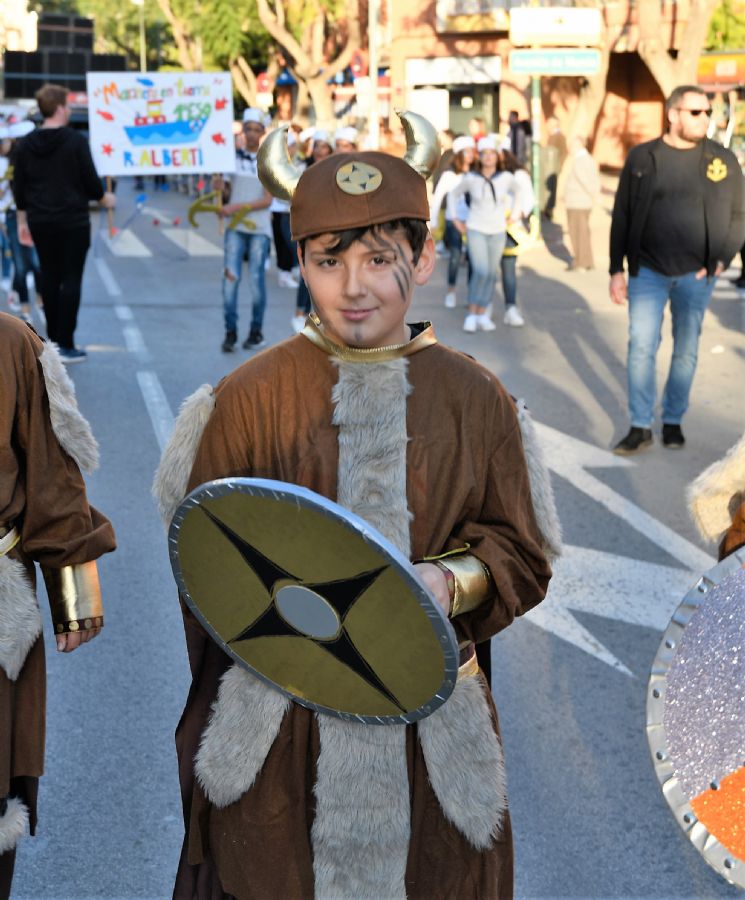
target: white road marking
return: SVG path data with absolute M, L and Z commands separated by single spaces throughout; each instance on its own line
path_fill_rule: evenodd
M 96 267 L 99 275 L 109 296 L 113 298 L 122 296 L 121 290 L 109 267 L 103 258 L 99 256 L 94 257 Z
M 197 233 L 192 229 L 182 229 L 165 227 L 161 229 L 161 233 L 168 239 L 174 243 L 191 257 L 223 257 L 223 250 Z
M 633 677 L 633 673 L 572 615 L 572 610 L 585 612 L 634 625 L 647 627 L 659 632 L 664 631 L 675 609 L 695 581 L 696 576 L 688 571 L 586 548 L 567 546 L 561 559 L 556 563 L 548 595 L 542 604 L 526 614 L 526 620 L 575 646 L 626 675 Z
M 127 350 L 135 356 L 138 362 L 143 363 L 149 363 L 152 359 L 146 346 L 141 332 L 136 325 L 126 325 L 122 328 Z
M 109 236 L 107 232 L 102 232 L 102 238 L 104 242 L 113 255 L 117 257 L 136 258 L 148 258 L 154 256 L 148 248 L 129 228 L 127 228 L 115 234 L 113 238 Z
M 715 562 L 714 558 L 589 473 L 584 468 L 626 467 L 635 466 L 635 462 L 536 422 L 536 428 L 546 453 L 546 461 L 549 468 L 568 481 L 575 487 L 608 509 L 612 514 L 621 519 L 692 571 L 700 573 L 713 566 Z
M 137 371 L 137 378 L 160 450 L 164 450 L 174 425 L 174 417 L 162 386 L 156 374 L 150 371 Z
M 131 309 L 129 306 L 121 304 L 116 304 L 114 307 L 114 311 L 117 318 L 121 321 L 132 321 L 134 317 Z

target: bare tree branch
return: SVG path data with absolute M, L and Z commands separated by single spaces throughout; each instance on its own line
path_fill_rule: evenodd
M 194 39 L 186 22 L 175 14 L 170 0 L 157 0 L 159 7 L 169 23 L 177 48 L 180 65 L 187 71 L 195 71 L 198 67 L 198 54 L 195 50 Z
M 257 9 L 260 21 L 272 38 L 293 57 L 298 68 L 306 72 L 308 76 L 312 74 L 314 68 L 312 60 L 284 25 L 284 15 L 282 25 L 276 12 L 272 11 L 267 0 L 257 0 Z M 276 0 L 278 8 L 284 0 Z

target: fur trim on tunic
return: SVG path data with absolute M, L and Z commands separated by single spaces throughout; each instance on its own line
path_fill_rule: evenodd
M 152 493 L 157 501 L 159 512 L 167 529 L 177 508 L 184 498 L 190 474 L 202 435 L 215 405 L 213 389 L 208 383 L 199 388 L 182 403 L 172 434 L 163 453 L 153 482 Z
M 253 784 L 277 735 L 290 701 L 287 697 L 238 666 L 232 666 L 223 676 L 207 727 L 204 731 L 195 760 L 195 773 L 200 784 L 209 800 L 217 807 L 224 807 L 240 798 Z
M 56 347 L 47 343 L 39 359 L 42 367 L 50 408 L 50 419 L 55 436 L 62 447 L 83 472 L 91 473 L 99 466 L 99 447 L 88 422 L 77 407 L 74 385 L 59 357 Z
M 16 680 L 22 669 L 28 653 L 38 638 L 42 630 L 42 620 L 34 592 L 22 562 L 3 555 L 0 559 L 0 666 L 12 681 Z
M 328 716 L 318 715 L 321 745 L 315 789 L 316 809 L 312 832 L 314 859 L 315 897 L 325 900 L 406 900 L 405 875 L 410 833 L 410 802 L 407 767 L 405 726 L 380 726 L 349 723 Z
M 495 735 L 489 709 L 485 701 L 483 678 L 479 675 L 464 678 L 458 681 L 449 700 L 431 715 L 418 723 L 418 735 L 426 761 L 430 782 L 446 817 L 478 851 L 487 849 L 499 833 L 504 813 L 507 807 L 506 778 L 502 748 Z
M 550 563 L 554 563 L 562 554 L 562 532 L 548 469 L 545 462 L 543 450 L 535 430 L 531 416 L 523 400 L 517 400 L 518 415 L 528 472 L 535 517 L 542 539 L 542 550 Z
M 29 811 L 20 799 L 11 796 L 8 800 L 6 812 L 0 818 L 0 855 L 16 848 L 19 841 L 27 832 L 29 828 Z
M 745 498 L 745 433 L 723 458 L 713 463 L 702 472 L 698 476 L 687 489 L 687 496 L 689 511 L 702 537 L 710 541 L 719 540 L 732 523 L 732 516 Z
M 315 789 L 316 809 L 312 832 L 316 896 L 325 900 L 379 900 L 403 900 L 410 831 L 410 807 L 405 726 L 366 726 L 319 715 L 320 748 Z M 335 406 L 333 423 L 339 427 L 338 503 L 372 524 L 408 558 L 410 554 L 409 514 L 406 491 L 406 401 L 411 389 L 406 376 L 408 359 L 364 366 L 335 361 L 340 374 L 332 395 Z

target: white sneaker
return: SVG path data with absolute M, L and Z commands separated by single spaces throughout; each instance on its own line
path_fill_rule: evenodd
M 480 330 L 488 332 L 496 330 L 496 326 L 497 327 L 490 317 L 485 313 L 477 316 L 477 326 Z
M 463 329 L 465 332 L 472 333 L 476 332 L 478 327 L 478 323 L 479 315 L 469 313 L 466 317 L 463 325 Z
M 291 272 L 280 270 L 278 273 L 278 285 L 281 287 L 291 289 L 297 289 L 299 282 L 292 276 Z
M 504 324 L 514 327 L 524 327 L 525 321 L 522 315 L 516 305 L 509 305 L 506 310 L 503 319 Z
M 293 328 L 294 333 L 298 333 L 302 331 L 305 325 L 305 318 L 302 314 L 301 315 L 295 316 L 291 319 L 292 330 Z
M 8 307 L 12 313 L 16 314 L 21 312 L 21 306 L 18 295 L 15 291 L 9 290 L 7 294 L 7 301 Z
M 456 299 L 456 295 L 454 291 L 449 291 L 446 295 L 444 304 L 446 308 L 455 308 L 457 303 Z
M 11 281 L 10 277 L 3 277 L 0 281 L 0 288 L 7 293 L 10 289 L 11 285 Z
M 493 303 L 490 302 L 486 307 L 483 314 L 484 315 L 491 320 L 493 312 Z

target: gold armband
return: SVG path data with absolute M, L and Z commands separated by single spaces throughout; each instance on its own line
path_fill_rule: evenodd
M 454 589 L 450 616 L 453 617 L 476 609 L 492 596 L 494 591 L 494 583 L 490 572 L 486 565 L 478 558 L 470 554 L 465 554 L 458 556 L 447 556 L 434 561 L 440 567 L 451 573 L 453 577 Z
M 103 610 L 96 561 L 59 568 L 41 567 L 49 598 L 54 630 L 56 634 L 70 633 L 103 626 Z

